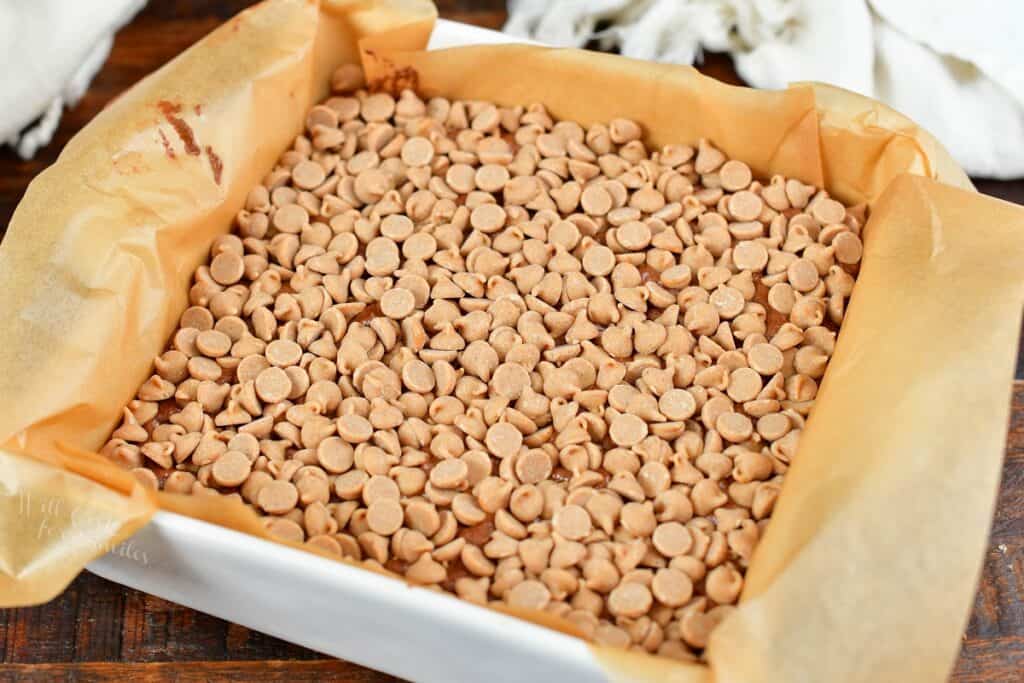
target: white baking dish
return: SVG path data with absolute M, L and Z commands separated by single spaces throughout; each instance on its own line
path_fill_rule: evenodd
M 158 512 L 147 526 L 113 552 L 89 564 L 87 569 L 104 578 L 318 651 L 414 681 L 448 683 L 538 680 L 571 683 L 607 680 L 585 642 L 433 591 L 409 587 L 403 582 L 170 512 Z M 511 41 L 501 33 L 440 19 L 430 41 L 430 48 Z

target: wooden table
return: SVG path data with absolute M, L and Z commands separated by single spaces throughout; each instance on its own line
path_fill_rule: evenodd
M 0 682 L 68 680 L 154 681 L 247 680 L 302 681 L 323 679 L 380 683 L 396 679 L 279 640 L 83 573 L 63 594 L 47 605 L 28 609 L 0 610 Z M 1020 682 L 1024 676 L 1024 522 L 1024 382 L 1019 380 L 1015 388 L 1003 482 L 980 588 L 952 681 Z M 151 0 L 149 7 L 118 35 L 111 57 L 81 102 L 64 116 L 56 140 L 33 161 L 21 162 L 7 150 L 0 152 L 0 236 L 29 180 L 53 161 L 63 144 L 112 98 L 250 3 L 246 0 Z M 500 27 L 505 17 L 503 0 L 439 0 L 442 16 L 493 28 Z M 1010 183 L 978 182 L 981 191 L 1024 204 L 1024 180 Z M 723 80 L 736 81 L 727 59 L 710 59 L 704 69 Z

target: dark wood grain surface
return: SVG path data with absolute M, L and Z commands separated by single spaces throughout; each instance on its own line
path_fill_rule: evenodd
M 35 608 L 0 610 L 0 683 L 28 681 L 190 681 L 231 680 L 305 681 L 326 680 L 381 683 L 397 679 L 284 642 L 83 572 L 64 593 L 49 604 Z M 1001 490 L 980 586 L 952 680 L 961 683 L 999 682 L 1018 683 L 1024 679 L 1024 408 L 1024 382 L 1017 381 Z M 151 0 L 149 6 L 118 35 L 111 57 L 81 102 L 64 116 L 55 141 L 32 161 L 20 161 L 7 149 L 0 151 L 0 237 L 31 178 L 54 160 L 66 141 L 110 100 L 248 4 L 247 0 Z M 505 17 L 503 0 L 439 0 L 442 16 L 493 28 L 500 27 Z M 1024 181 L 1007 182 L 977 181 L 980 191 L 1024 205 Z M 713 56 L 702 68 L 722 80 L 737 82 L 728 60 Z

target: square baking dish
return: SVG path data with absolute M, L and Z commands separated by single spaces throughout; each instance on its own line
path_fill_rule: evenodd
M 690 69 L 591 52 L 493 45 L 510 41 L 494 32 L 440 20 L 424 53 L 434 13 L 427 0 L 322 0 L 274 0 L 222 28 L 125 94 L 68 144 L 56 166 L 39 175 L 18 207 L 0 256 L 6 318 L 27 323 L 10 329 L 0 349 L 0 393 L 9 397 L 3 421 L 12 454 L 0 453 L 0 509 L 16 507 L 29 493 L 48 504 L 25 510 L 0 553 L 0 598 L 9 606 L 53 598 L 92 556 L 128 539 L 88 567 L 100 576 L 325 653 L 417 681 L 721 681 L 935 681 L 949 674 L 973 597 L 997 488 L 1008 407 L 997 387 L 1009 394 L 1024 288 L 1024 212 L 976 193 L 954 160 L 921 127 L 878 102 L 822 83 L 801 83 L 774 92 L 725 86 Z M 790 470 L 767 537 L 750 568 L 739 608 L 716 629 L 703 667 L 592 645 L 576 638 L 392 578 L 258 538 L 261 529 L 220 506 L 144 495 L 132 476 L 92 453 L 170 332 L 186 293 L 185 277 L 206 257 L 203 246 L 226 229 L 232 208 L 272 162 L 304 108 L 335 64 L 354 61 L 360 35 L 368 80 L 392 91 L 414 84 L 424 95 L 509 103 L 542 102 L 565 120 L 592 122 L 627 117 L 644 124 L 651 146 L 708 139 L 762 174 L 808 179 L 841 199 L 870 204 L 865 255 L 843 334 L 801 441 L 799 466 Z M 177 115 L 186 106 L 204 148 Z M 160 141 L 166 134 L 183 140 L 182 154 Z M 36 533 L 60 525 L 72 535 Z

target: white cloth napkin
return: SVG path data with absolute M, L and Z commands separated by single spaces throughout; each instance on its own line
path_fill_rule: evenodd
M 77 102 L 106 59 L 112 46 L 114 33 L 135 15 L 147 0 L 0 0 L 0 144 L 10 144 L 22 158 L 31 158 L 38 148 L 48 143 L 57 127 L 63 108 Z
M 824 81 L 877 98 L 914 119 L 941 140 L 971 175 L 1010 179 L 1024 174 L 1024 1 L 1009 0 L 747 0 L 510 0 L 506 32 L 551 44 L 582 47 L 595 39 L 602 47 L 614 47 L 631 57 L 681 63 L 694 63 L 704 50 L 731 53 L 739 74 L 753 86 L 778 89 L 791 82 L 806 80 Z

